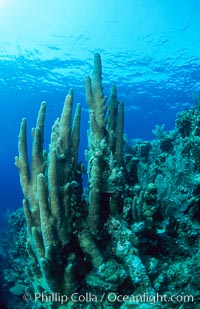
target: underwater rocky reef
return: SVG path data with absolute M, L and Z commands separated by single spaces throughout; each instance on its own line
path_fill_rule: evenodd
M 76 105 L 73 118 L 73 90 L 69 89 L 60 118 L 55 120 L 48 151 L 43 149 L 46 102 L 41 104 L 35 128 L 32 131 L 32 156 L 28 159 L 26 119 L 22 119 L 18 143 L 19 154 L 16 158 L 16 165 L 19 169 L 21 186 L 24 196 L 23 207 L 11 215 L 8 232 L 2 237 L 0 256 L 0 273 L 1 289 L 5 296 L 2 300 L 3 308 L 100 308 L 177 308 L 181 309 L 200 308 L 200 138 L 200 104 L 196 99 L 193 107 L 178 114 L 174 130 L 165 132 L 163 126 L 156 126 L 154 130 L 155 139 L 151 141 L 137 140 L 128 141 L 124 136 L 124 103 L 118 101 L 116 87 L 112 86 L 109 99 L 103 93 L 101 57 L 95 53 L 94 60 L 93 77 L 86 77 L 86 98 L 89 114 L 88 147 L 85 153 L 87 167 L 80 162 L 78 154 L 80 138 L 81 104 Z M 87 188 L 82 185 L 82 176 L 85 172 L 87 176 Z

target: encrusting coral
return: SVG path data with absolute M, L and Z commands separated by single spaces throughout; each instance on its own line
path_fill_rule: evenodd
M 151 142 L 138 141 L 130 145 L 123 137 L 124 117 L 124 103 L 118 101 L 116 87 L 112 86 L 109 99 L 103 94 L 101 57 L 95 53 L 93 76 L 86 78 L 86 97 L 89 113 L 88 148 L 85 153 L 87 164 L 87 191 L 82 186 L 83 165 L 78 159 L 80 132 L 81 104 L 78 104 L 72 118 L 73 100 L 73 91 L 70 89 L 65 101 L 61 117 L 56 120 L 52 128 L 51 139 L 48 152 L 43 149 L 46 102 L 42 103 L 38 115 L 36 126 L 32 131 L 33 140 L 31 161 L 28 157 L 26 125 L 26 119 L 22 120 L 18 143 L 19 155 L 16 159 L 16 165 L 19 169 L 21 186 L 24 194 L 23 203 L 27 226 L 27 241 L 26 246 L 29 258 L 26 264 L 30 282 L 29 291 L 33 297 L 35 293 L 45 294 L 59 293 L 69 298 L 64 306 L 59 301 L 36 299 L 35 308 L 131 308 L 149 308 L 149 302 L 132 301 L 134 296 L 146 294 L 156 297 L 156 293 L 169 295 L 173 288 L 179 293 L 194 294 L 195 299 L 192 304 L 198 305 L 199 290 L 198 277 L 192 278 L 188 275 L 190 271 L 190 261 L 193 268 L 198 270 L 198 236 L 200 216 L 198 207 L 200 198 L 199 158 L 197 154 L 199 147 L 199 118 L 200 110 L 197 104 L 193 110 L 182 112 L 178 117 L 175 130 L 170 132 L 164 132 L 162 127 L 156 127 L 157 139 Z M 151 308 L 179 308 L 180 303 L 156 301 L 151 304 Z M 91 292 L 94 297 L 91 302 L 75 300 L 69 296 L 76 292 L 76 296 Z M 184 261 L 182 266 L 184 274 L 183 279 L 178 271 L 174 282 L 173 275 L 180 266 L 180 261 L 184 254 Z M 127 295 L 126 300 L 122 301 L 118 299 L 112 300 L 109 295 Z M 103 302 L 99 301 L 105 291 L 106 297 Z M 190 308 L 189 303 L 183 308 Z M 174 264 L 170 264 L 173 258 Z

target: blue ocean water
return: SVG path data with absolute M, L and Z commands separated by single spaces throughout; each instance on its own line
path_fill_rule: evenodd
M 117 84 L 119 100 L 125 101 L 125 132 L 130 139 L 134 138 L 153 139 L 152 130 L 156 124 L 165 124 L 166 130 L 173 129 L 176 114 L 180 111 L 193 105 L 192 92 L 200 94 L 200 2 L 196 0 L 69 0 L 50 1 L 0 0 L 0 98 L 1 110 L 0 133 L 1 146 L 0 167 L 0 212 L 6 212 L 17 208 L 21 206 L 22 195 L 19 180 L 18 171 L 14 164 L 14 158 L 17 153 L 17 139 L 21 118 L 25 116 L 28 120 L 29 138 L 31 143 L 30 129 L 34 126 L 40 104 L 44 99 L 47 103 L 47 112 L 45 134 L 45 145 L 47 149 L 53 121 L 60 115 L 63 102 L 69 88 L 74 88 L 75 103 L 81 102 L 83 108 L 81 130 L 81 136 L 80 159 L 84 160 L 84 151 L 87 147 L 86 133 L 88 122 L 88 114 L 85 99 L 84 78 L 92 73 L 93 57 L 94 53 L 99 52 L 102 58 L 103 66 L 103 81 L 105 94 L 109 96 L 109 90 L 112 84 Z

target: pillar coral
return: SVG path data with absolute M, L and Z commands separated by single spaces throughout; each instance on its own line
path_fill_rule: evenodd
M 52 128 L 51 139 L 48 153 L 43 150 L 44 130 L 44 126 L 46 107 L 46 103 L 43 102 L 39 111 L 36 126 L 32 131 L 33 138 L 31 167 L 29 166 L 27 148 L 26 118 L 22 120 L 18 142 L 19 155 L 16 159 L 16 165 L 20 171 L 20 181 L 24 196 L 23 204 L 28 228 L 28 234 L 27 249 L 30 259 L 31 269 L 30 274 L 34 287 L 34 291 L 61 291 L 65 290 L 69 292 L 73 290 L 75 286 L 73 272 L 73 252 L 66 254 L 66 262 L 62 261 L 62 257 L 73 236 L 73 230 L 72 226 L 76 213 L 76 209 L 80 203 L 81 199 L 82 189 L 80 173 L 80 168 L 77 155 L 80 136 L 79 130 L 80 124 L 81 107 L 79 103 L 76 108 L 73 126 L 72 119 L 73 91 L 70 89 L 65 101 L 62 113 L 61 118 L 56 120 Z
M 121 180 L 123 176 L 118 164 L 122 158 L 122 145 L 118 145 L 123 142 L 123 109 L 121 103 L 120 114 L 121 124 L 117 126 L 118 112 L 118 104 L 116 96 L 116 88 L 112 88 L 109 110 L 110 116 L 110 123 L 106 117 L 106 98 L 103 94 L 101 79 L 101 63 L 100 54 L 95 54 L 94 67 L 92 82 L 88 76 L 86 80 L 87 101 L 90 113 L 88 180 L 89 184 L 89 194 L 88 211 L 82 195 L 81 165 L 78 161 L 78 150 L 80 138 L 80 128 L 81 104 L 77 105 L 74 117 L 72 120 L 73 92 L 71 88 L 65 100 L 61 117 L 56 120 L 52 128 L 51 139 L 48 152 L 43 149 L 45 113 L 46 109 L 46 103 L 42 102 L 38 115 L 36 126 L 32 131 L 33 136 L 31 163 L 29 163 L 27 145 L 27 119 L 22 119 L 18 143 L 19 155 L 14 161 L 20 172 L 20 181 L 24 196 L 23 205 L 28 228 L 27 250 L 30 261 L 29 275 L 30 275 L 34 291 L 63 292 L 70 294 L 77 286 L 77 273 L 75 269 L 79 259 L 77 255 L 88 257 L 90 264 L 96 269 L 102 265 L 106 265 L 101 253 L 96 244 L 95 238 L 99 232 L 100 210 L 103 197 L 102 188 L 109 191 L 110 184 L 102 184 L 104 177 L 109 176 L 113 186 L 111 194 L 115 193 L 114 186 L 118 179 L 118 190 L 122 190 Z M 103 152 L 106 152 L 106 158 L 102 161 Z M 114 173 L 109 165 L 113 163 Z
M 88 134 L 89 147 L 89 151 L 87 151 L 86 156 L 88 163 L 89 187 L 89 206 L 88 221 L 92 233 L 99 236 L 101 228 L 100 222 L 101 214 L 103 212 L 107 212 L 113 215 L 118 213 L 121 203 L 120 195 L 123 190 L 124 177 L 123 172 L 123 137 L 124 115 L 124 106 L 123 102 L 119 103 L 117 99 L 117 94 L 115 85 L 112 88 L 108 107 L 106 104 L 107 97 L 104 96 L 102 84 L 102 68 L 100 55 L 96 54 L 94 58 L 94 68 L 92 80 L 89 76 L 86 79 L 86 100 L 88 105 L 90 126 Z
M 150 287 L 150 282 L 147 278 L 144 267 L 138 255 L 136 236 L 130 236 L 132 232 L 120 216 L 122 206 L 125 177 L 123 138 L 124 114 L 124 102 L 118 102 L 116 87 L 112 87 L 108 105 L 106 105 L 107 97 L 104 96 L 102 84 L 102 71 L 100 54 L 96 54 L 94 58 L 94 68 L 92 78 L 86 77 L 86 96 L 89 112 L 88 151 L 86 151 L 88 183 L 88 196 L 83 192 L 82 183 L 82 165 L 78 160 L 78 151 L 80 135 L 81 104 L 76 105 L 74 117 L 72 117 L 73 101 L 73 92 L 71 88 L 65 100 L 61 117 L 56 120 L 52 128 L 49 150 L 45 151 L 43 147 L 46 103 L 42 102 L 38 115 L 36 126 L 32 131 L 33 140 L 32 145 L 32 156 L 29 164 L 27 145 L 27 136 L 26 119 L 22 119 L 18 143 L 19 154 L 15 161 L 20 173 L 20 181 L 24 196 L 23 205 L 28 229 L 27 244 L 27 250 L 29 257 L 28 271 L 32 287 L 32 293 L 49 293 L 58 292 L 62 294 L 69 295 L 75 291 L 83 289 L 87 285 L 97 293 L 105 288 L 114 291 L 125 284 L 127 277 L 135 285 L 137 281 L 134 277 L 136 273 L 141 272 L 143 280 Z M 127 253 L 129 257 L 121 253 L 122 244 L 127 236 Z M 49 302 L 41 305 L 45 308 L 60 308 L 58 304 Z M 70 301 L 65 308 L 70 308 Z M 135 264 L 136 259 L 137 260 L 137 270 Z

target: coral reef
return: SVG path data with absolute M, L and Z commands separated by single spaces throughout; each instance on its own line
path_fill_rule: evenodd
M 88 148 L 85 153 L 87 164 L 87 188 L 83 188 L 82 183 L 83 164 L 78 160 L 78 152 L 80 133 L 81 104 L 77 104 L 73 118 L 73 90 L 67 95 L 61 117 L 54 122 L 48 152 L 43 149 L 46 102 L 41 104 L 36 125 L 32 132 L 33 139 L 31 161 L 28 157 L 26 125 L 26 119 L 22 120 L 18 142 L 19 154 L 16 158 L 16 165 L 19 169 L 21 186 L 24 194 L 23 204 L 26 223 L 12 226 L 17 232 L 11 243 L 17 242 L 16 248 L 20 266 L 23 260 L 26 268 L 22 275 L 21 268 L 14 275 L 16 283 L 9 286 L 6 278 L 9 293 L 22 295 L 21 286 L 31 297 L 30 308 L 155 308 L 182 308 L 187 309 L 200 306 L 199 266 L 200 198 L 200 162 L 199 158 L 200 140 L 200 107 L 197 103 L 192 109 L 179 113 L 174 131 L 165 132 L 163 127 L 157 126 L 154 131 L 156 138 L 152 141 L 133 140 L 130 144 L 123 136 L 124 116 L 124 103 L 118 101 L 116 87 L 112 86 L 109 98 L 104 95 L 102 83 L 102 69 L 100 54 L 95 54 L 93 76 L 86 78 L 86 97 L 89 113 Z M 58 295 L 65 296 L 66 303 L 62 304 Z M 9 262 L 17 258 L 11 253 L 8 258 Z M 21 245 L 26 241 L 26 249 Z M 18 218 L 17 212 L 12 218 Z M 27 273 L 29 279 L 22 276 Z
M 118 214 L 120 196 L 123 190 L 123 122 L 124 114 L 123 103 L 118 103 L 117 99 L 116 88 L 112 88 L 109 107 L 109 122 L 106 116 L 106 98 L 103 94 L 101 80 L 101 62 L 100 55 L 96 53 L 94 61 L 94 69 L 92 81 L 88 76 L 86 80 L 86 96 L 90 114 L 89 148 L 87 152 L 88 168 L 88 201 L 82 199 L 83 192 L 81 181 L 81 166 L 78 162 L 78 150 L 80 135 L 80 105 L 77 106 L 73 121 L 72 119 L 73 93 L 71 89 L 66 98 L 61 118 L 56 120 L 52 130 L 51 140 L 48 153 L 43 150 L 44 124 L 46 105 L 43 101 L 39 112 L 36 126 L 33 130 L 32 161 L 30 170 L 27 152 L 26 119 L 22 120 L 19 138 L 19 157 L 16 157 L 16 165 L 20 171 L 20 180 L 25 199 L 23 203 L 28 229 L 27 251 L 30 259 L 29 276 L 31 280 L 34 293 L 55 292 L 70 294 L 85 282 L 90 282 L 90 286 L 98 286 L 91 278 L 101 273 L 101 280 L 109 283 L 109 288 L 120 286 L 127 276 L 123 266 L 114 259 L 105 258 L 100 249 L 108 232 L 103 228 L 108 219 L 110 214 Z M 112 281 L 108 275 L 111 267 L 116 275 L 112 274 Z M 77 265 L 82 265 L 82 272 L 79 271 Z M 50 308 L 50 304 L 45 305 Z
M 24 213 L 22 207 L 14 212 L 8 215 L 8 219 L 9 229 L 7 230 L 1 231 L 0 236 L 0 244 L 1 242 L 0 251 L 0 308 L 6 309 L 13 308 L 19 309 L 22 308 L 22 303 L 21 295 L 23 295 L 26 288 L 30 285 L 30 281 L 27 276 L 26 272 L 24 270 L 26 266 L 28 266 L 27 260 L 28 256 L 27 254 L 25 245 L 26 241 L 26 227 L 27 229 Z M 23 308 L 30 308 L 30 304 L 24 302 Z

